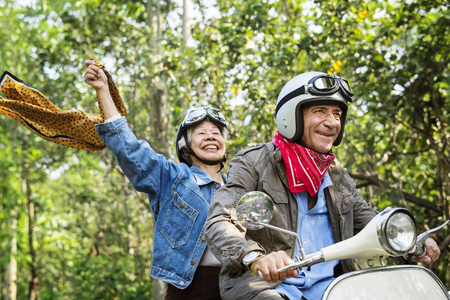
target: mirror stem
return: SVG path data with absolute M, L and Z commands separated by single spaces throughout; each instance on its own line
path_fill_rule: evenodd
M 265 227 L 281 232 L 295 237 L 298 245 L 299 246 L 299 250 L 301 257 L 302 260 L 304 260 L 306 256 L 305 252 L 301 244 L 300 239 L 300 238 L 297 233 L 274 226 L 267 224 L 262 223 L 258 221 L 256 221 L 257 224 L 262 226 Z

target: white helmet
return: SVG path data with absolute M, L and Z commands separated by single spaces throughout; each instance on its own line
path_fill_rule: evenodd
M 303 109 L 305 105 L 320 104 L 332 104 L 340 106 L 342 110 L 341 121 L 341 130 L 337 138 L 333 144 L 335 146 L 339 145 L 343 136 L 347 111 L 348 107 L 348 102 L 353 102 L 353 94 L 347 80 L 334 75 L 330 75 L 320 72 L 307 72 L 294 77 L 283 87 L 278 97 L 275 115 L 279 133 L 285 138 L 290 141 L 296 142 L 301 141 L 303 134 Z

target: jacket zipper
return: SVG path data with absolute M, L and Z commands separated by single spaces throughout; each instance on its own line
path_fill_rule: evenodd
M 338 225 L 339 223 L 338 230 L 338 234 L 341 240 L 342 240 L 341 230 L 340 225 L 339 208 L 338 202 L 337 204 L 336 202 L 335 209 L 335 213 L 337 220 Z M 342 179 L 345 173 L 343 172 L 338 179 L 335 185 L 333 191 L 334 189 L 334 194 L 336 197 L 337 193 L 337 187 Z
M 276 163 L 275 155 L 274 153 L 273 158 L 273 160 L 275 164 L 278 174 L 279 177 L 283 184 L 288 188 L 289 192 L 294 199 L 295 199 L 295 194 L 290 191 L 288 183 L 283 179 L 282 173 L 277 162 Z M 294 237 L 293 250 L 291 255 L 291 259 L 293 259 L 295 257 L 295 253 L 296 241 Z M 296 212 L 297 216 L 296 219 L 296 228 L 298 228 L 298 204 L 296 200 L 295 202 L 296 207 L 297 205 Z M 301 244 L 301 241 L 300 242 Z M 300 252 L 300 249 L 299 250 Z
M 338 226 L 337 227 L 338 231 L 338 235 L 341 241 L 343 240 L 342 234 L 341 231 L 341 227 L 339 211 L 339 207 L 338 203 L 335 203 L 335 213 L 337 221 Z M 337 187 L 345 174 L 345 172 L 342 172 L 342 173 L 338 179 L 334 187 L 334 194 L 336 198 L 337 192 Z M 343 268 L 344 273 L 350 272 L 349 271 L 346 264 L 347 263 L 342 262 L 341 265 Z

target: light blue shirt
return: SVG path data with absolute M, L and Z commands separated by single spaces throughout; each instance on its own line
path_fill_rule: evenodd
M 298 219 L 298 227 L 297 231 L 306 254 L 310 254 L 319 250 L 324 247 L 334 244 L 333 234 L 324 193 L 325 188 L 333 184 L 327 172 L 323 178 L 318 193 L 318 199 L 315 207 L 308 211 L 308 192 L 301 192 L 295 194 L 297 200 L 299 212 Z M 327 262 L 314 265 L 309 268 L 303 268 L 297 278 L 289 278 L 282 282 L 275 290 L 285 295 L 292 300 L 299 300 L 302 296 L 308 299 L 320 299 L 328 286 L 334 279 L 334 268 L 338 263 L 337 259 L 336 261 Z M 295 255 L 300 256 L 298 245 L 295 250 Z

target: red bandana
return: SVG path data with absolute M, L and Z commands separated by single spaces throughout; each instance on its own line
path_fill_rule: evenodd
M 286 167 L 288 182 L 291 192 L 295 193 L 304 191 L 308 191 L 313 198 L 317 193 L 321 183 L 322 179 L 335 157 L 333 153 L 329 154 L 322 154 L 301 146 L 296 143 L 287 141 L 277 131 L 272 141 L 279 147 Z

